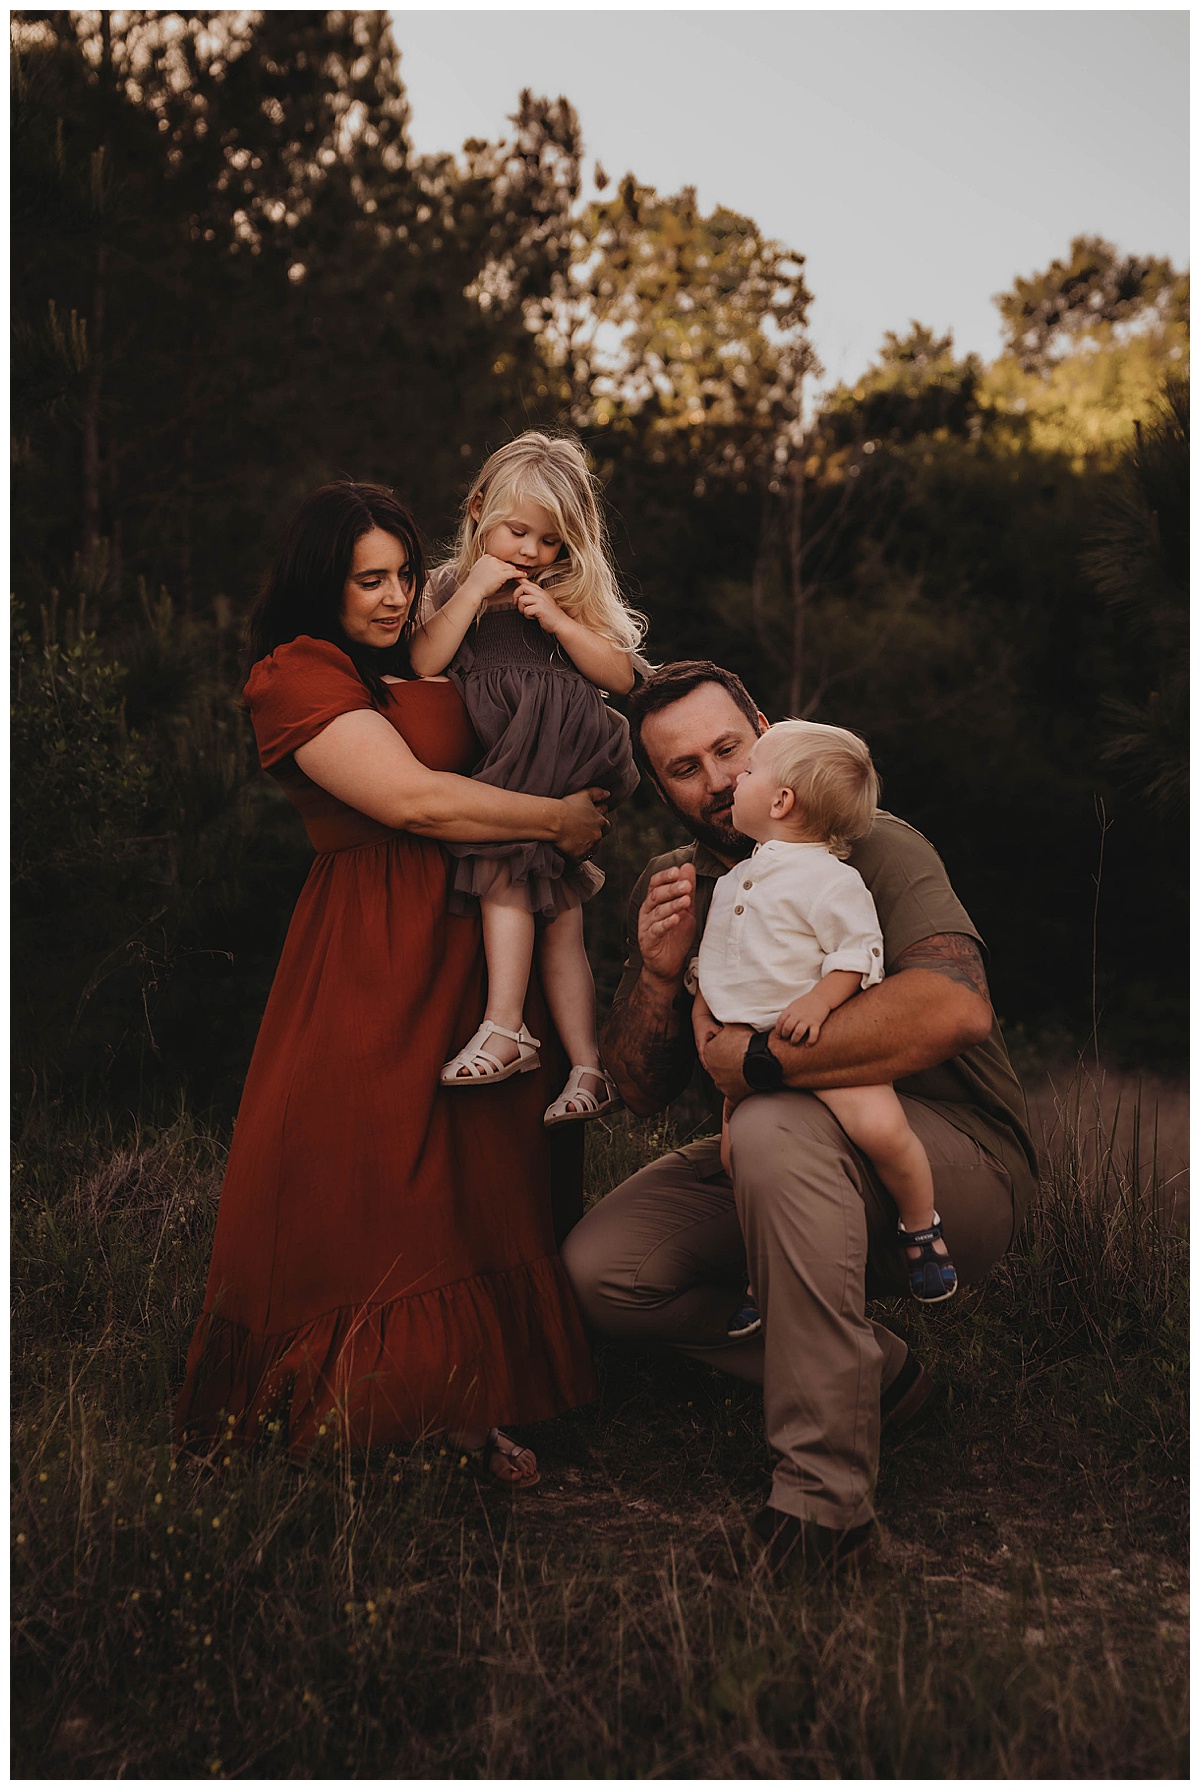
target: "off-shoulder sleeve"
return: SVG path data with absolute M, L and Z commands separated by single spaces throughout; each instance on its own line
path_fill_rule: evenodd
M 270 769 L 319 734 L 338 715 L 372 707 L 371 697 L 347 655 L 331 643 L 303 635 L 277 648 L 253 667 L 245 691 L 263 769 Z

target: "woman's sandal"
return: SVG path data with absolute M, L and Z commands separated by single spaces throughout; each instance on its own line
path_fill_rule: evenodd
M 929 1227 L 910 1232 L 898 1221 L 897 1233 L 904 1252 L 911 1296 L 922 1303 L 940 1302 L 953 1296 L 958 1286 L 957 1273 L 948 1253 L 939 1253 L 934 1246 L 936 1242 L 943 1241 L 941 1221 L 935 1212 L 933 1224 Z M 920 1252 L 915 1256 L 909 1252 L 915 1249 Z
M 536 1459 L 531 1450 L 517 1443 L 503 1432 L 493 1428 L 478 1449 L 466 1451 L 466 1458 L 476 1477 L 485 1483 L 505 1485 L 515 1489 L 526 1489 L 540 1483 L 540 1474 L 537 1469 Z M 531 1468 L 523 1469 L 519 1466 L 523 1457 L 533 1464 Z
M 544 1125 L 548 1127 L 592 1119 L 613 1110 L 620 1102 L 616 1086 L 602 1069 L 590 1066 L 574 1065 L 561 1095 L 545 1110 Z M 584 1087 L 581 1081 L 589 1075 L 604 1085 L 599 1095 Z M 568 1110 L 573 1102 L 576 1110 Z
M 516 1074 L 528 1072 L 541 1067 L 538 1052 L 540 1041 L 533 1037 L 523 1025 L 515 1032 L 486 1019 L 458 1053 L 442 1066 L 439 1078 L 440 1084 L 447 1087 L 464 1086 L 501 1082 Z M 517 1044 L 518 1055 L 506 1063 L 484 1047 L 484 1041 L 498 1035 L 507 1038 Z

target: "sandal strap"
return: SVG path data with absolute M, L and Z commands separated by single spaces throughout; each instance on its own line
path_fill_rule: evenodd
M 616 1089 L 611 1079 L 603 1069 L 586 1065 L 574 1065 L 571 1069 L 566 1085 L 549 1110 L 553 1112 L 565 1111 L 568 1104 L 574 1104 L 581 1113 L 591 1113 L 598 1110 L 606 1102 L 615 1099 Z M 583 1076 L 592 1076 L 600 1080 L 603 1085 L 599 1094 L 582 1087 Z
M 494 1022 L 484 1020 L 473 1036 L 497 1034 L 519 1044 L 525 1044 L 535 1048 L 539 1047 L 541 1042 L 532 1036 L 523 1024 L 516 1032 Z
M 910 1245 L 921 1247 L 929 1245 L 942 1238 L 942 1225 L 939 1217 L 935 1215 L 933 1224 L 929 1227 L 915 1231 L 908 1231 L 901 1221 L 897 1220 L 897 1230 L 902 1239 Z
M 468 1069 L 468 1078 L 489 1079 L 487 1075 L 479 1074 L 474 1067 L 478 1063 L 493 1075 L 510 1066 L 485 1048 L 479 1041 L 497 1034 L 508 1038 L 520 1047 L 538 1048 L 541 1041 L 533 1037 L 524 1026 L 515 1031 L 485 1020 L 458 1053 L 446 1063 L 445 1068 L 457 1070 Z

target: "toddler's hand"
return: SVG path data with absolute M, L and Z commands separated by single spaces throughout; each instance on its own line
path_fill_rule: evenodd
M 784 1041 L 796 1045 L 805 1042 L 809 1045 L 815 1045 L 829 1010 L 826 1002 L 811 992 L 794 1000 L 780 1015 L 773 1029 Z
M 564 613 L 550 595 L 528 579 L 524 579 L 517 585 L 515 593 L 516 605 L 523 617 L 536 620 L 544 632 L 553 635 L 557 633 Z

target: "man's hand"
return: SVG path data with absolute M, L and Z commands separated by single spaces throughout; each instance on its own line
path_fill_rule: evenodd
M 708 1041 L 722 1028 L 713 1015 L 702 992 L 698 991 L 694 998 L 692 1014 L 692 1022 L 697 1051 L 702 1060 Z
M 727 1099 L 737 1102 L 749 1095 L 751 1091 L 741 1072 L 746 1050 L 753 1033 L 749 1026 L 729 1024 L 722 1027 L 712 1035 L 701 1054 L 702 1063 L 718 1089 Z
M 695 889 L 696 875 L 693 863 L 657 872 L 651 879 L 638 918 L 637 940 L 644 973 L 653 980 L 674 985 L 680 982 L 696 941 Z

